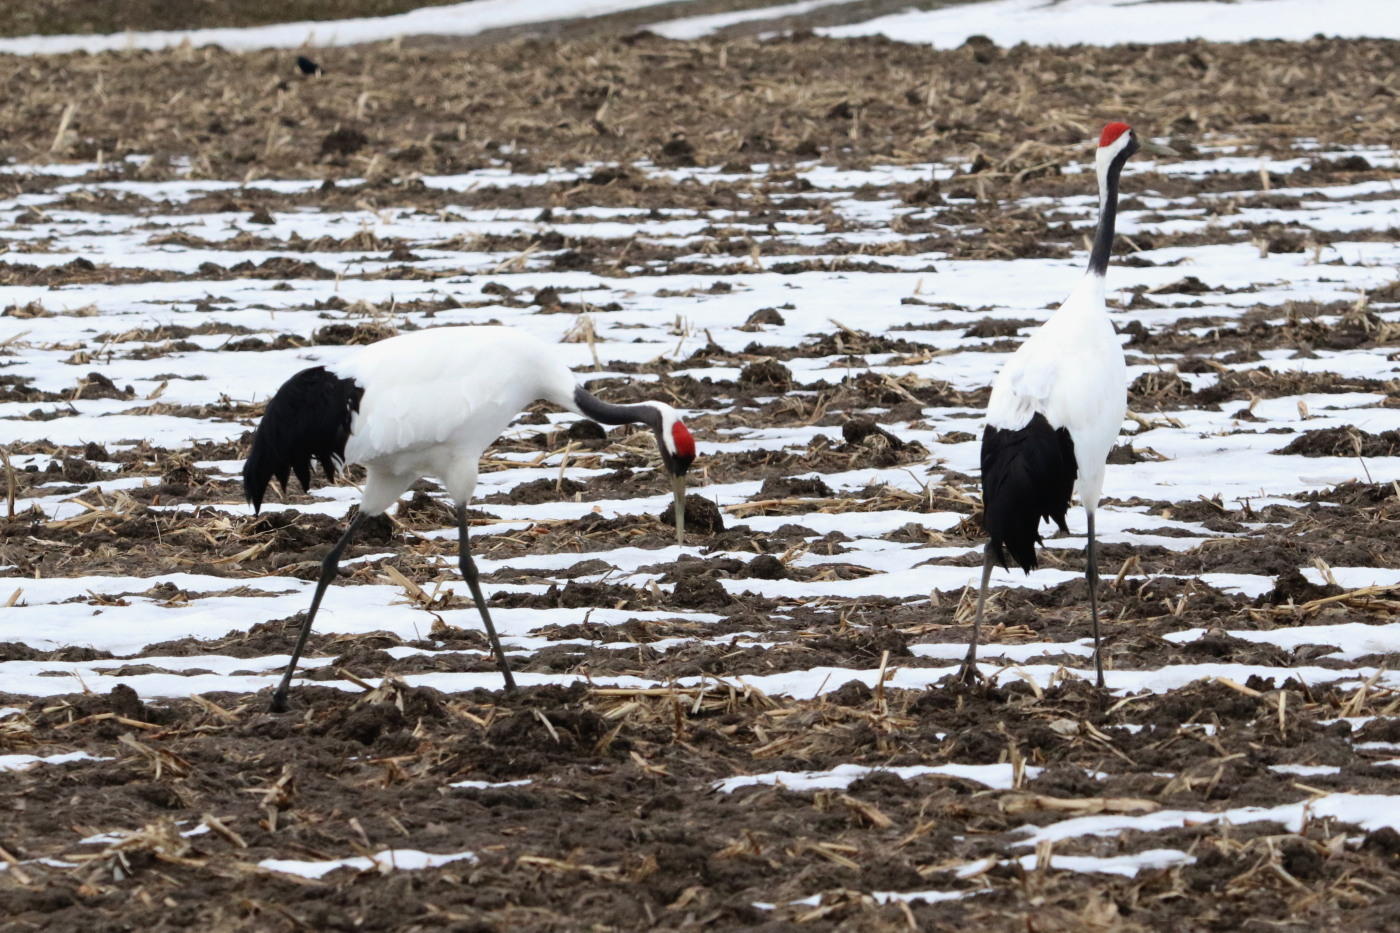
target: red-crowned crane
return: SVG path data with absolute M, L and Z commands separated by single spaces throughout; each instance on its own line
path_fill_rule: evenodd
M 1106 310 L 1104 281 L 1113 242 L 1120 174 L 1126 162 L 1137 150 L 1170 155 L 1170 149 L 1147 142 L 1141 144 L 1129 125 L 1109 123 L 1100 136 L 1096 159 L 1100 214 L 1086 275 L 1054 315 L 1017 349 L 995 380 L 987 409 L 981 459 L 985 527 L 989 533 L 970 645 L 961 673 L 964 682 L 976 679 L 976 654 L 990 576 L 995 563 L 1008 569 L 1012 560 L 1027 573 L 1038 566 L 1036 551 L 1041 520 L 1053 520 L 1064 533 L 1072 494 L 1077 492 L 1087 516 L 1086 576 L 1089 588 L 1097 685 L 1104 686 L 1097 594 L 1098 584 L 1095 511 L 1101 495 L 1107 459 L 1125 418 L 1127 405 L 1126 365 L 1122 348 Z
M 323 561 L 317 586 L 290 660 L 272 701 L 273 712 L 285 712 L 290 684 L 326 588 L 336 573 L 341 556 L 365 517 L 383 514 L 420 476 L 439 478 L 455 505 L 459 537 L 459 562 L 509 691 L 516 685 L 489 613 L 470 551 L 466 510 L 477 484 L 479 458 L 522 409 L 540 398 L 607 425 L 642 423 L 654 431 L 663 467 L 672 477 L 678 544 L 683 540 L 685 475 L 695 457 L 695 441 L 673 407 L 656 401 L 621 406 L 604 402 L 580 387 L 553 347 L 521 330 L 503 326 L 459 326 L 422 330 L 373 343 L 336 364 L 305 369 L 289 379 L 269 401 L 243 470 L 245 496 L 258 513 L 269 481 L 275 477 L 285 490 L 291 473 L 309 490 L 313 459 L 332 477 L 347 463 L 364 464 L 367 474 L 359 511 Z

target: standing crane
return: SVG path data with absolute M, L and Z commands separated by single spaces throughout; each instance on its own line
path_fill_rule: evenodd
M 663 467 L 672 477 L 678 545 L 683 540 L 685 476 L 696 454 L 693 437 L 672 406 L 654 400 L 624 406 L 607 403 L 583 389 L 552 347 L 524 331 L 506 326 L 459 326 L 422 330 L 373 343 L 337 364 L 304 369 L 284 383 L 268 404 L 243 471 L 245 497 L 258 513 L 269 481 L 275 477 L 285 490 L 292 473 L 308 491 L 314 459 L 331 479 L 347 462 L 364 464 L 367 474 L 358 513 L 323 561 L 316 589 L 291 657 L 271 704 L 274 712 L 286 711 L 289 686 L 326 589 L 337 571 L 340 559 L 365 517 L 383 514 L 420 476 L 440 478 L 455 505 L 459 538 L 459 567 L 474 599 L 509 692 L 515 689 L 514 679 L 490 616 L 470 551 L 466 510 L 477 484 L 479 458 L 521 410 L 539 398 L 607 425 L 642 423 L 654 432 Z
M 1101 496 L 1107 458 L 1125 419 L 1127 404 L 1126 365 L 1123 350 L 1105 306 L 1105 276 L 1113 243 L 1120 174 L 1127 160 L 1137 151 L 1172 154 L 1168 148 L 1140 140 L 1128 125 L 1117 122 L 1106 125 L 1099 139 L 1096 158 L 1100 214 L 1085 277 L 1050 319 L 1018 348 L 996 378 L 989 401 L 981 451 L 984 523 L 990 537 L 985 549 L 980 588 L 969 649 L 960 674 L 966 683 L 976 679 L 976 654 L 990 576 L 995 563 L 1008 569 L 1012 560 L 1027 574 L 1038 566 L 1036 545 L 1041 542 L 1040 522 L 1051 519 L 1067 533 L 1066 516 L 1073 493 L 1077 492 L 1087 516 L 1086 576 L 1089 587 L 1097 686 L 1104 687 L 1104 679 L 1097 595 L 1098 583 L 1095 511 Z

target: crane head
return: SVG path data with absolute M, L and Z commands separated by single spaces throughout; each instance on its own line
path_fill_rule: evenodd
M 1097 154 L 1097 159 L 1100 166 L 1105 168 L 1119 159 L 1125 160 L 1140 151 L 1156 155 L 1176 155 L 1175 151 L 1166 146 L 1155 143 L 1150 140 L 1142 141 L 1130 126 L 1121 122 L 1111 122 L 1105 126 L 1099 139 Z
M 645 404 L 656 412 L 655 417 L 647 420 L 655 435 L 663 465 L 671 477 L 675 511 L 678 545 L 683 544 L 686 487 L 685 476 L 696 456 L 695 443 L 693 437 L 675 409 L 665 403 L 651 402 Z

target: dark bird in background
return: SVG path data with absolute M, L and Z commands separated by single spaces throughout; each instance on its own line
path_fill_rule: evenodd
M 296 64 L 302 75 L 310 76 L 322 76 L 323 70 L 319 64 L 305 56 L 298 56 L 296 60 Z
M 1125 356 L 1105 305 L 1105 276 L 1113 243 L 1120 174 L 1129 157 L 1138 151 L 1173 155 L 1170 149 L 1140 140 L 1126 123 L 1109 123 L 1100 136 L 1096 162 L 1101 211 L 1085 277 L 1058 310 L 1011 357 L 995 381 L 989 401 L 981 451 L 984 522 L 989 535 L 969 649 L 961 673 L 965 681 L 976 679 L 976 653 L 990 575 L 996 563 L 1007 569 L 1012 561 L 1027 573 L 1038 566 L 1036 551 L 1042 520 L 1052 520 L 1067 533 L 1066 514 L 1075 491 L 1087 514 L 1086 577 L 1089 585 L 1097 685 L 1104 686 L 1097 593 L 1098 585 L 1095 511 L 1101 496 L 1107 459 L 1122 426 L 1128 404 Z
M 516 686 L 493 624 L 470 551 L 466 509 L 476 488 L 480 456 L 522 410 L 540 398 L 606 425 L 642 423 L 654 432 L 663 467 L 672 477 L 678 544 L 684 539 L 685 476 L 696 454 L 694 439 L 674 408 L 655 400 L 620 406 L 602 401 L 579 386 L 555 348 L 525 331 L 505 326 L 459 326 L 422 330 L 374 343 L 334 365 L 309 368 L 291 377 L 269 401 L 243 471 L 245 496 L 259 512 L 268 483 L 275 477 L 284 488 L 293 472 L 304 489 L 309 489 L 313 459 L 332 477 L 347 463 L 363 463 L 367 473 L 358 513 L 324 560 L 311 605 L 272 704 L 273 712 L 285 711 L 289 686 L 327 586 L 336 573 L 341 555 L 366 517 L 383 514 L 420 476 L 439 478 L 455 505 L 459 537 L 459 565 L 481 617 L 508 691 Z

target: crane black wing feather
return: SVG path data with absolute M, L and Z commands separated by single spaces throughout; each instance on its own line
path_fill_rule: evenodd
M 295 474 L 304 490 L 310 490 L 312 460 L 318 461 L 330 479 L 342 463 L 354 413 L 358 411 L 364 389 L 352 379 L 339 377 L 324 367 L 315 367 L 301 371 L 284 383 L 268 404 L 243 471 L 245 497 L 259 512 L 267 485 L 274 477 L 285 490 L 291 474 Z
M 1038 566 L 1035 547 L 1042 539 L 1038 528 L 1042 520 L 1054 520 L 1062 531 L 1067 531 L 1066 516 L 1078 471 L 1072 438 L 1066 428 L 1053 428 L 1043 414 L 1037 412 L 1025 427 L 1014 430 L 987 427 L 983 435 L 981 458 L 985 524 L 994 558 L 1001 566 L 1009 568 L 1008 554 L 1026 573 Z

